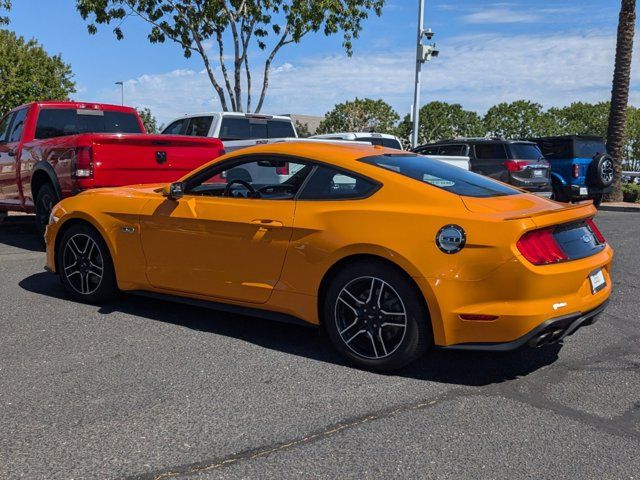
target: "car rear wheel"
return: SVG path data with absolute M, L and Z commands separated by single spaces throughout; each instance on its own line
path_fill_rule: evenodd
M 57 254 L 57 262 L 60 278 L 65 288 L 72 298 L 82 302 L 91 303 L 101 303 L 114 297 L 117 292 L 117 287 L 112 260 L 107 246 L 102 238 L 91 226 L 79 224 L 70 227 L 63 235 L 59 243 Z
M 420 293 L 412 282 L 399 270 L 382 262 L 373 261 L 353 263 L 342 270 L 332 279 L 328 288 L 323 307 L 323 321 L 329 337 L 336 349 L 356 365 L 371 370 L 386 371 L 400 368 L 414 361 L 424 354 L 433 343 L 429 316 Z
M 40 234 L 44 236 L 51 212 L 55 204 L 58 203 L 59 199 L 52 185 L 48 184 L 44 184 L 39 188 L 36 198 L 35 207 L 37 227 Z
M 556 180 L 552 180 L 552 195 L 551 199 L 560 202 L 566 203 L 570 202 L 570 198 L 564 190 L 561 184 Z

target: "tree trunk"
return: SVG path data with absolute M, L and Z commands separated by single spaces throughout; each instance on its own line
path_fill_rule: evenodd
M 629 94 L 631 70 L 636 14 L 636 0 L 622 0 L 617 37 L 617 42 L 610 115 L 607 137 L 607 151 L 615 159 L 615 171 L 613 187 L 613 192 L 609 195 L 611 201 L 622 201 L 621 179 L 622 171 L 622 164 L 625 157 L 625 138 L 626 116 Z

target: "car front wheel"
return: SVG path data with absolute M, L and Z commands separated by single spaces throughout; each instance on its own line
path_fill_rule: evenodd
M 112 260 L 108 248 L 101 236 L 92 227 L 82 224 L 72 226 L 64 232 L 57 250 L 57 263 L 60 277 L 63 285 L 72 298 L 82 302 L 91 303 L 100 303 L 110 299 L 118 292 Z
M 424 354 L 432 343 L 432 336 L 429 316 L 420 293 L 416 286 L 399 270 L 382 262 L 373 261 L 350 264 L 334 276 L 328 288 L 323 308 L 323 321 L 329 337 L 337 350 L 358 366 L 371 370 L 386 371 L 400 368 L 414 361 Z

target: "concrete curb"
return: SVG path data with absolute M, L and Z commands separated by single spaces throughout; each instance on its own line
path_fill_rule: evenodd
M 629 205 L 617 204 L 609 204 L 603 203 L 599 208 L 600 211 L 624 212 L 633 212 L 640 213 L 640 204 L 634 204 L 630 203 Z

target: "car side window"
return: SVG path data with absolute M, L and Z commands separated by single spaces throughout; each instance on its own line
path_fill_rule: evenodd
M 204 116 L 202 117 L 196 117 L 190 118 L 185 134 L 189 136 L 195 136 L 204 137 L 208 136 L 211 125 L 213 120 L 213 116 Z
M 395 139 L 383 138 L 382 140 L 382 144 L 384 147 L 397 149 L 402 150 L 402 146 L 399 141 Z
M 298 198 L 302 200 L 329 200 L 352 199 L 364 198 L 370 195 L 378 188 L 377 184 L 358 175 L 348 173 L 326 166 L 318 166 L 304 187 Z
M 8 137 L 8 131 L 10 126 L 12 122 L 11 121 L 15 113 L 11 112 L 6 115 L 0 121 L 0 142 L 6 142 Z
M 215 165 L 199 173 L 186 181 L 185 194 L 204 196 L 282 200 L 294 198 L 313 168 L 310 164 L 273 157 L 258 158 L 254 156 L 249 160 L 243 160 Z
M 466 156 L 466 145 L 446 145 L 440 147 L 438 154 L 445 156 Z
M 422 155 L 437 155 L 438 153 L 439 147 L 437 146 L 428 146 L 430 147 L 426 147 L 419 149 L 417 149 L 416 152 Z
M 503 144 L 497 143 L 487 143 L 485 144 L 479 144 L 475 146 L 475 151 L 477 159 L 507 159 L 506 151 Z
M 23 108 L 15 113 L 14 120 L 11 127 L 11 132 L 8 137 L 8 143 L 19 142 L 22 137 L 22 133 L 27 112 L 28 108 Z
M 183 120 L 179 120 L 172 123 L 167 127 L 163 130 L 162 134 L 173 135 L 181 135 L 183 131 L 183 129 L 187 120 L 185 119 L 181 119 Z

